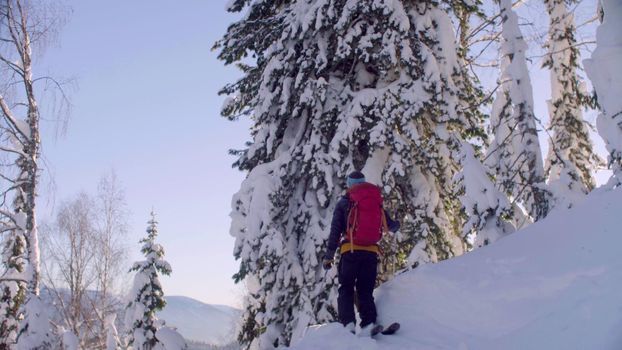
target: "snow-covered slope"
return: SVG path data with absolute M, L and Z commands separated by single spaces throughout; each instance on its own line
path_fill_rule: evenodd
M 166 297 L 167 305 L 162 311 L 158 313 L 158 318 L 165 320 L 167 325 L 172 327 L 176 327 L 181 335 L 188 340 L 204 342 L 209 344 L 220 345 L 228 344 L 235 340 L 237 322 L 240 316 L 240 310 L 226 306 L 220 305 L 209 305 L 188 297 L 178 296 L 171 296 Z
M 400 321 L 403 327 L 398 334 L 373 339 L 351 335 L 338 324 L 333 324 L 311 327 L 303 338 L 294 344 L 293 349 L 352 349 L 361 350 L 384 349 L 460 349 L 492 350 L 507 349 L 592 349 L 607 350 L 622 349 L 622 188 L 613 191 L 593 193 L 573 209 L 554 212 L 545 219 L 505 238 L 492 245 L 444 262 L 425 266 L 401 275 L 379 288 L 376 295 L 380 322 L 386 324 L 392 321 Z

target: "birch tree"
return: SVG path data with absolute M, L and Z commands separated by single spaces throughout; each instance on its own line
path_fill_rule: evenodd
M 114 171 L 110 171 L 101 177 L 98 186 L 98 192 L 94 199 L 96 209 L 94 247 L 94 269 L 97 294 L 94 303 L 98 319 L 97 324 L 99 328 L 97 332 L 98 343 L 102 346 L 105 341 L 105 336 L 108 331 L 105 320 L 115 315 L 123 306 L 117 296 L 121 292 L 120 288 L 124 281 L 124 272 L 128 251 L 126 242 L 128 230 L 128 224 L 127 219 L 129 215 L 125 198 L 125 194 L 122 186 Z
M 127 251 L 124 242 L 127 235 L 127 210 L 123 191 L 114 172 L 106 173 L 100 180 L 97 196 L 81 193 L 74 198 L 61 204 L 55 221 L 41 226 L 43 261 L 43 282 L 54 298 L 54 303 L 59 314 L 62 327 L 75 334 L 83 348 L 104 347 L 109 327 L 106 320 L 114 319 L 116 314 L 123 306 L 117 296 L 123 277 L 122 270 L 125 266 Z
M 43 242 L 45 262 L 44 267 L 44 282 L 53 296 L 54 302 L 61 316 L 62 326 L 76 336 L 82 349 L 88 347 L 94 335 L 96 318 L 91 302 L 93 297 L 90 291 L 95 286 L 96 276 L 94 272 L 95 252 L 93 243 L 96 238 L 94 223 L 95 214 L 93 200 L 85 193 L 81 193 L 76 198 L 61 204 L 56 221 L 50 225 L 41 226 L 41 232 L 45 234 Z
M 0 343 L 7 347 L 14 347 L 20 333 L 45 332 L 35 329 L 34 324 L 44 324 L 34 319 L 39 315 L 34 308 L 24 308 L 24 304 L 38 298 L 40 287 L 40 266 L 36 211 L 36 200 L 40 168 L 40 109 L 35 85 L 41 79 L 49 81 L 49 78 L 35 78 L 33 71 L 33 51 L 41 47 L 58 24 L 55 16 L 48 16 L 44 3 L 25 0 L 1 0 L 0 5 L 0 157 L 1 162 L 0 173 L 0 231 L 4 236 L 2 263 L 4 268 L 0 281 Z M 20 327 L 17 322 L 23 318 Z

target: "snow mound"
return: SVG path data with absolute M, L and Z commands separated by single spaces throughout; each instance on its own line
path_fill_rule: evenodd
M 154 350 L 180 349 L 185 349 L 186 344 L 183 338 L 178 331 L 169 327 L 163 327 L 157 330 L 156 337 L 159 341 Z
M 158 312 L 158 318 L 164 320 L 167 326 L 177 328 L 177 330 L 186 340 L 202 342 L 214 345 L 223 345 L 228 344 L 234 341 L 236 337 L 237 323 L 240 316 L 240 310 L 231 307 L 220 305 L 210 305 L 191 298 L 180 296 L 171 296 L 166 297 L 167 305 L 162 311 Z
M 392 349 L 503 350 L 514 349 L 622 349 L 622 252 L 622 189 L 610 191 L 595 191 L 573 209 L 555 211 L 541 221 L 498 241 L 494 244 L 453 259 L 436 264 L 426 265 L 398 276 L 378 289 L 376 295 L 380 323 L 401 322 L 402 328 L 396 335 L 373 338 L 353 336 L 338 324 L 319 325 L 308 328 L 303 338 L 293 342 L 292 349 L 352 349 L 361 350 Z

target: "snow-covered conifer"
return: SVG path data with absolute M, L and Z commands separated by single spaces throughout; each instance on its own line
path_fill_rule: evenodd
M 465 252 L 458 196 L 453 180 L 460 167 L 461 144 L 464 139 L 481 136 L 480 115 L 470 104 L 472 91 L 467 88 L 469 78 L 461 64 L 451 21 L 437 2 L 304 0 L 292 1 L 238 1 L 231 2 L 230 11 L 248 10 L 244 19 L 232 25 L 216 46 L 221 49 L 220 58 L 227 63 L 239 62 L 245 74 L 239 81 L 224 88 L 221 93 L 232 95 L 223 106 L 223 115 L 231 119 L 250 114 L 254 122 L 252 143 L 238 154 L 237 166 L 249 174 L 233 200 L 231 235 L 236 236 L 235 255 L 241 262 L 236 278 L 245 281 L 249 290 L 240 340 L 244 346 L 256 349 L 287 344 L 310 324 L 332 320 L 335 304 L 332 271 L 325 280 L 319 262 L 329 230 L 332 209 L 345 187 L 345 177 L 352 170 L 361 169 L 369 181 L 382 186 L 387 203 L 403 222 L 402 232 L 408 243 L 400 246 L 409 250 L 417 243 L 417 253 L 409 259 L 412 264 L 440 260 Z M 242 59 L 250 54 L 256 59 L 253 65 Z
M 55 349 L 62 350 L 80 350 L 79 342 L 80 343 L 78 338 L 71 330 L 67 330 L 62 327 L 58 330 L 57 340 L 57 344 L 55 344 Z M 111 350 L 117 350 L 116 348 Z M 111 349 L 106 349 L 109 350 Z
M 27 293 L 27 278 L 25 278 L 27 262 L 25 258 L 26 246 L 23 230 L 21 228 L 25 219 L 20 219 L 26 216 L 22 213 L 16 216 L 8 215 L 6 217 L 13 217 L 19 219 L 13 222 L 3 223 L 3 231 L 8 230 L 4 239 L 4 244 L 2 254 L 2 268 L 3 272 L 0 281 L 0 344 L 4 347 L 9 348 L 15 344 L 19 330 L 19 323 L 21 312 L 20 307 L 24 303 Z
M 512 0 L 500 0 L 499 4 L 502 18 L 502 41 L 500 49 L 501 70 L 498 89 L 493 103 L 490 124 L 494 138 L 489 147 L 486 163 L 495 175 L 497 184 L 512 200 L 522 204 L 534 221 L 546 216 L 549 210 L 549 194 L 544 187 L 544 172 L 540 145 L 538 139 L 533 103 L 533 93 L 525 56 L 527 45 L 519 28 L 518 17 L 512 9 Z
M 576 46 L 574 16 L 568 9 L 567 0 L 545 0 L 550 19 L 549 36 L 547 45 L 548 55 L 544 63 L 551 71 L 552 98 L 548 102 L 550 121 L 549 128 L 552 132 L 545 169 L 548 185 L 553 195 L 551 206 L 569 207 L 594 188 L 595 184 L 592 173 L 599 164 L 599 158 L 594 152 L 582 114 L 582 108 L 590 106 L 592 98 L 588 95 L 582 82 L 577 74 L 578 68 L 579 50 Z
M 620 23 L 622 23 L 622 3 L 618 0 L 602 0 L 603 23 L 597 28 L 597 46 L 590 59 L 584 61 L 585 68 L 597 94 L 598 101 L 601 111 L 597 119 L 597 128 L 599 133 L 604 140 L 609 154 L 608 162 L 613 171 L 614 176 L 610 180 L 610 186 L 617 186 L 622 184 L 622 66 L 622 37 L 620 33 Z
M 160 275 L 169 275 L 172 271 L 170 265 L 164 258 L 164 250 L 162 246 L 155 242 L 158 232 L 154 213 L 152 212 L 147 230 L 147 236 L 140 241 L 143 245 L 141 251 L 146 259 L 142 261 L 135 262 L 130 271 L 136 271 L 130 295 L 131 299 L 126 309 L 125 320 L 127 343 L 134 350 L 146 350 L 165 349 L 164 345 L 157 335 L 158 330 L 163 326 L 156 316 L 156 312 L 165 307 L 166 303 L 162 287 L 159 279 Z M 180 350 L 178 349 L 167 349 L 171 350 Z
M 462 190 L 461 201 L 466 215 L 468 219 L 463 228 L 463 234 L 473 246 L 478 247 L 489 244 L 515 231 L 515 227 L 508 219 L 512 217 L 513 209 L 505 194 L 496 188 L 486 169 L 478 159 L 471 145 L 465 144 L 463 150 L 462 170 L 457 177 Z
M 18 336 L 17 346 L 13 349 L 20 350 L 52 350 L 54 341 L 54 333 L 51 326 L 51 314 L 50 305 L 46 304 L 38 295 L 30 294 L 27 300 L 23 306 L 23 317 L 20 323 L 20 332 Z

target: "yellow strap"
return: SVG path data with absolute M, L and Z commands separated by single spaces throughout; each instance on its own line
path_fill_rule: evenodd
M 359 251 L 366 251 L 373 252 L 377 254 L 379 253 L 379 247 L 376 245 L 366 246 L 362 246 L 354 244 L 349 243 L 351 242 L 346 242 L 341 245 L 340 250 L 341 254 L 345 253 L 346 252 L 352 252 L 356 250 Z

